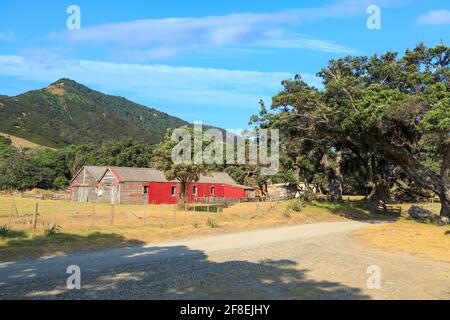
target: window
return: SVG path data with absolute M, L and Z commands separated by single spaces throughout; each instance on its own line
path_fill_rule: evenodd
M 176 194 L 176 186 L 172 186 L 171 189 L 171 196 L 175 196 Z
M 214 193 L 215 189 L 212 185 L 210 188 L 210 195 L 213 196 L 214 196 Z
M 197 195 L 198 193 L 198 187 L 197 186 L 193 186 L 193 195 Z
M 143 189 L 143 194 L 148 194 L 148 186 L 144 186 Z

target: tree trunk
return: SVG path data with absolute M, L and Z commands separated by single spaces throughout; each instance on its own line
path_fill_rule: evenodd
M 180 186 L 181 186 L 180 195 L 181 204 L 186 204 L 186 195 L 188 187 L 189 182 L 185 181 L 181 181 Z
M 329 162 L 328 155 L 324 153 L 321 160 L 321 163 L 324 167 L 325 174 L 327 177 L 329 187 L 329 191 L 332 201 L 342 201 L 342 190 L 343 178 L 340 169 L 340 164 L 341 155 L 338 151 L 336 162 L 337 162 L 336 168 L 333 168 Z
M 439 196 L 441 203 L 441 208 L 440 215 L 446 217 L 450 217 L 450 183 L 449 179 L 450 171 L 450 143 L 446 143 L 443 147 L 443 161 L 441 169 L 441 191 Z
M 450 157 L 450 143 L 444 144 L 443 161 L 441 170 L 441 174 L 439 175 L 419 163 L 408 151 L 403 148 L 392 145 L 382 139 L 379 139 L 379 144 L 380 150 L 385 159 L 393 163 L 401 168 L 409 178 L 416 182 L 422 188 L 433 191 L 439 198 L 441 202 L 440 216 L 450 217 L 450 194 L 449 185 Z
M 366 196 L 365 201 L 369 203 L 370 206 L 377 206 L 380 202 L 387 203 L 391 201 L 390 187 L 385 175 L 383 172 L 384 168 L 382 162 L 381 164 L 373 153 L 370 157 L 370 164 L 367 168 L 368 176 L 368 186 L 370 190 L 369 194 Z

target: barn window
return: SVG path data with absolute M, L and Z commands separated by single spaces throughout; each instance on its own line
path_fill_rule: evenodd
M 148 186 L 143 186 L 143 194 L 148 194 Z
M 171 189 L 171 196 L 175 196 L 176 194 L 176 186 L 172 186 Z
M 197 186 L 193 186 L 193 195 L 197 195 L 198 193 L 198 187 Z
M 215 187 L 213 186 L 211 186 L 210 189 L 210 195 L 213 196 L 214 196 Z

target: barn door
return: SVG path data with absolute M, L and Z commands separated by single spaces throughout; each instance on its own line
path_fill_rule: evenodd
M 112 185 L 111 194 L 111 204 L 117 204 L 118 202 L 118 185 L 114 185 L 113 187 Z
M 78 187 L 78 202 L 87 202 L 88 198 L 88 187 Z

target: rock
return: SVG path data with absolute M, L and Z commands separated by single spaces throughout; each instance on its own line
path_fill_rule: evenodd
M 413 205 L 408 211 L 409 216 L 417 220 L 425 221 L 430 219 L 430 215 L 431 216 L 434 214 L 432 212 L 423 208 Z
M 449 218 L 440 216 L 435 214 L 428 210 L 417 206 L 412 206 L 408 211 L 409 216 L 416 220 L 427 223 L 432 223 L 440 226 L 450 224 L 450 222 Z

